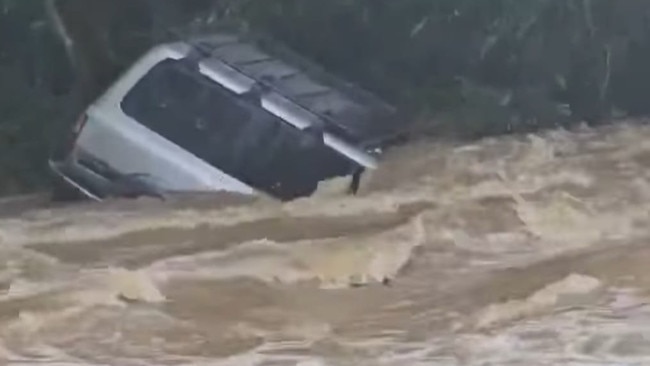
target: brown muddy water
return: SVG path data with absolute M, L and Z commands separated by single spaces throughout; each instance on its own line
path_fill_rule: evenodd
M 487 139 L 471 145 L 454 146 L 424 141 L 392 152 L 379 170 L 368 176 L 359 197 L 344 197 L 341 182 L 328 182 L 316 197 L 285 204 L 234 197 L 210 197 L 164 205 L 156 202 L 123 202 L 15 211 L 0 218 L 0 358 L 9 365 L 599 365 L 650 365 L 650 127 L 622 124 L 615 127 L 548 132 L 540 135 Z

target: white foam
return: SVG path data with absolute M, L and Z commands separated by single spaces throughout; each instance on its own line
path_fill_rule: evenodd
M 425 237 L 421 216 L 418 216 L 409 223 L 388 231 L 367 235 L 319 240 L 310 240 L 281 244 L 264 240 L 245 243 L 229 251 L 222 251 L 165 260 L 152 265 L 149 270 L 163 278 L 182 277 L 224 279 L 240 277 L 248 277 L 270 282 L 293 283 L 316 280 L 324 287 L 338 288 L 353 285 L 378 283 L 395 278 L 400 271 L 410 260 L 414 249 L 424 243 Z

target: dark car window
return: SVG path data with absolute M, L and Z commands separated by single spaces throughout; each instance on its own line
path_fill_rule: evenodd
M 122 100 L 121 107 L 126 114 L 166 138 L 216 167 L 250 185 L 282 199 L 289 199 L 312 194 L 320 180 L 351 173 L 353 163 L 325 145 L 309 139 L 308 135 L 283 122 L 263 109 L 238 97 L 232 92 L 198 72 L 189 62 L 174 60 L 165 60 L 151 69 Z

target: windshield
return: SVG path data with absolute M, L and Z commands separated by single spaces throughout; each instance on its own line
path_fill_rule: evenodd
M 282 199 L 289 199 L 313 193 L 319 181 L 332 177 L 349 174 L 354 168 L 353 163 L 330 148 L 317 142 L 307 134 L 298 130 L 261 108 L 238 97 L 233 93 L 196 70 L 190 62 L 169 59 L 159 63 L 148 72 L 123 99 L 121 106 L 126 114 L 159 134 L 221 170 L 249 185 Z

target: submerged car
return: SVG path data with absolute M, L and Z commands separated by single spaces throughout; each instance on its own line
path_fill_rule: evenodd
M 353 176 L 361 171 L 376 168 L 378 153 L 385 142 L 398 134 L 395 108 L 365 90 L 337 78 L 278 44 L 265 39 L 238 34 L 222 33 L 156 46 L 136 62 L 99 98 L 87 108 L 74 127 L 65 149 L 51 158 L 49 164 L 58 182 L 58 193 L 72 190 L 90 199 L 101 200 L 111 197 L 165 196 L 177 192 L 204 192 L 221 191 L 245 194 L 263 192 L 281 200 L 289 200 L 313 194 L 320 182 L 334 177 Z

